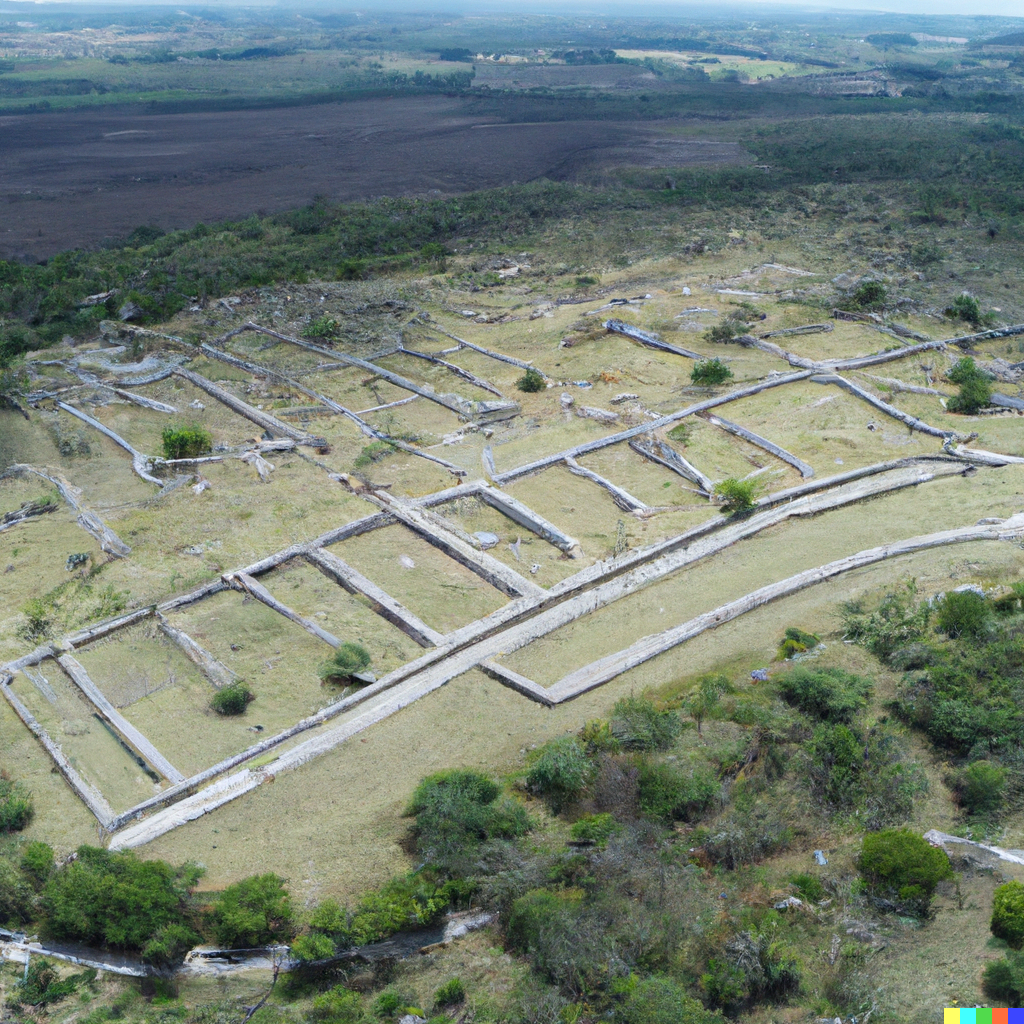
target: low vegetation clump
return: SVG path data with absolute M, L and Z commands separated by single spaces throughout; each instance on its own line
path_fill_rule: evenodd
M 887 289 L 882 281 L 870 280 L 861 283 L 843 305 L 847 308 L 853 310 L 878 310 L 884 307 L 888 297 Z
M 363 447 L 359 455 L 355 458 L 353 465 L 355 469 L 364 469 L 387 458 L 396 452 L 396 446 L 384 440 L 377 440 Z
M 34 807 L 31 794 L 20 782 L 11 778 L 6 771 L 0 769 L 0 834 L 21 831 L 29 825 L 34 815 Z
M 927 916 L 934 891 L 938 883 L 953 878 L 953 873 L 947 855 L 916 833 L 906 829 L 890 829 L 866 835 L 857 865 L 871 893 L 884 904 L 915 913 L 919 916 Z
M 594 768 L 579 740 L 573 736 L 565 736 L 548 742 L 536 752 L 527 774 L 527 783 L 532 792 L 545 796 L 556 814 L 564 806 L 578 800 L 591 780 Z
M 572 824 L 571 835 L 574 842 L 581 843 L 592 843 L 600 847 L 604 846 L 611 837 L 620 831 L 621 827 L 612 814 L 606 812 L 595 814 L 586 814 Z
M 287 941 L 294 933 L 293 914 L 289 895 L 284 887 L 284 881 L 272 872 L 248 878 L 229 886 L 218 895 L 209 912 L 210 925 L 218 943 L 225 948 L 252 948 Z
M 525 372 L 516 382 L 516 386 L 519 391 L 526 393 L 536 393 L 546 389 L 546 382 L 544 376 L 537 370 L 533 368 L 529 368 Z
M 459 978 L 454 977 L 437 988 L 434 995 L 434 1002 L 437 1007 L 443 1009 L 459 1005 L 465 1001 L 466 995 L 465 986 Z
M 788 660 L 799 654 L 804 653 L 817 647 L 821 642 L 818 636 L 795 627 L 788 627 L 778 648 L 778 657 L 782 660 Z
M 703 360 L 696 362 L 691 372 L 691 382 L 698 386 L 713 386 L 721 384 L 733 377 L 731 369 L 719 359 L 715 358 L 710 360 Z
M 943 310 L 946 317 L 968 323 L 974 326 L 981 326 L 991 320 L 982 313 L 979 302 L 976 297 L 967 292 L 964 292 L 954 298 L 948 307 Z
M 780 677 L 777 685 L 779 694 L 789 703 L 811 717 L 836 723 L 848 723 L 865 705 L 873 689 L 871 680 L 851 674 L 837 668 L 825 668 L 815 669 L 796 667 Z
M 639 806 L 642 812 L 650 817 L 668 822 L 677 821 L 695 821 L 705 813 L 719 794 L 720 782 L 709 765 L 696 765 L 686 768 L 668 763 L 655 763 L 644 761 L 639 764 Z
M 959 385 L 959 392 L 947 400 L 946 407 L 950 411 L 967 415 L 975 414 L 991 403 L 992 391 L 990 378 L 980 371 L 971 357 L 962 357 L 946 375 L 951 382 Z
M 652 701 L 641 697 L 630 696 L 620 699 L 614 706 L 610 723 L 610 733 L 624 750 L 665 750 L 669 748 L 681 732 L 682 726 L 677 712 L 669 710 L 659 710 Z
M 255 696 L 249 687 L 242 681 L 237 681 L 224 687 L 215 693 L 211 701 L 211 706 L 216 713 L 225 716 L 235 716 L 244 713 L 249 703 L 254 700 Z
M 985 596 L 973 590 L 963 590 L 946 593 L 937 604 L 936 627 L 950 638 L 956 640 L 976 640 L 981 638 L 987 633 L 992 617 L 992 608 Z
M 720 510 L 723 515 L 740 516 L 748 514 L 756 507 L 759 490 L 759 483 L 755 480 L 741 480 L 733 478 L 729 478 L 716 485 L 714 494 L 721 502 Z
M 355 674 L 366 672 L 371 663 L 371 657 L 368 651 L 361 645 L 355 642 L 345 641 L 337 648 L 332 656 L 323 662 L 318 669 L 318 674 L 321 680 L 325 682 L 349 684 Z
M 1006 770 L 999 765 L 983 759 L 974 762 L 954 772 L 950 780 L 951 787 L 958 804 L 971 818 L 989 819 L 997 815 L 1002 806 L 1006 785 Z
M 993 935 L 1005 941 L 1012 949 L 1019 950 L 1024 946 L 1024 883 L 1017 881 L 1010 881 L 996 888 L 993 899 L 993 909 L 990 926 Z
M 337 335 L 339 330 L 340 325 L 337 320 L 326 315 L 314 318 L 303 330 L 302 336 L 308 338 L 324 339 L 333 337 Z
M 876 609 L 866 614 L 860 601 L 847 603 L 843 609 L 845 638 L 862 644 L 882 662 L 888 664 L 894 656 L 927 636 L 932 610 L 928 602 L 918 601 L 916 581 L 910 580 L 901 588 L 886 593 Z
M 168 427 L 162 433 L 162 441 L 164 457 L 168 460 L 199 458 L 210 453 L 212 449 L 212 435 L 202 427 L 194 424 Z
M 983 972 L 983 989 L 993 1000 L 1013 1006 L 1020 1006 L 1024 1000 L 1024 951 L 1011 951 L 1003 959 L 988 963 Z

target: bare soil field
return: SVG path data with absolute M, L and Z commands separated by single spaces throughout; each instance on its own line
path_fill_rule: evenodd
M 365 99 L 354 102 L 246 111 L 152 114 L 105 110 L 0 117 L 0 203 L 4 211 L 0 233 L 0 257 L 40 259 L 64 249 L 94 244 L 124 235 L 143 223 L 170 229 L 296 207 L 320 195 L 343 201 L 389 196 L 456 193 L 545 177 L 566 179 L 580 172 L 627 164 L 650 167 L 744 162 L 747 156 L 738 145 L 674 138 L 672 121 L 643 124 L 600 121 L 500 124 L 471 114 L 466 100 L 444 97 Z

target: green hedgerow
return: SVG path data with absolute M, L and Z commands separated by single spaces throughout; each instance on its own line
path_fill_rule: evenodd
M 517 389 L 526 393 L 536 393 L 546 389 L 546 382 L 544 376 L 537 370 L 533 368 L 529 368 L 516 382 Z
M 544 796 L 548 799 L 555 814 L 564 806 L 577 800 L 582 794 L 593 776 L 594 767 L 580 741 L 575 736 L 563 736 L 550 741 L 537 751 L 527 774 L 527 783 L 531 790 Z
M 993 909 L 990 926 L 992 933 L 1005 941 L 1014 949 L 1020 949 L 1024 944 L 1024 883 L 1017 881 L 1011 881 L 996 888 L 993 900 Z
M 939 882 L 953 877 L 953 872 L 946 854 L 940 849 L 932 846 L 921 835 L 906 829 L 888 829 L 865 835 L 857 866 L 873 894 L 921 916 L 926 916 L 934 890 Z M 1024 939 L 1024 886 L 1019 883 L 1009 883 L 1020 888 L 1020 934 Z M 996 914 L 994 910 L 992 927 L 995 933 Z M 998 908 L 999 889 L 996 889 L 996 904 Z
M 239 715 L 245 712 L 247 706 L 256 698 L 245 682 L 237 681 L 224 687 L 216 693 L 211 700 L 211 706 L 219 715 L 230 716 Z
M 371 663 L 371 657 L 368 651 L 361 645 L 353 642 L 344 642 L 336 650 L 332 656 L 321 664 L 318 669 L 318 675 L 322 681 L 339 682 L 349 682 L 352 676 L 365 671 Z
M 0 771 L 0 834 L 23 830 L 31 821 L 34 815 L 33 800 L 30 792 L 19 782 L 11 779 L 5 771 Z
M 164 457 L 168 460 L 197 458 L 209 454 L 212 448 L 212 436 L 207 430 L 195 424 L 168 427 L 162 431 L 162 441 Z
M 720 384 L 733 377 L 733 373 L 726 364 L 719 359 L 715 358 L 710 360 L 703 360 L 696 362 L 691 372 L 691 381 L 694 385 L 703 386 L 712 386 Z

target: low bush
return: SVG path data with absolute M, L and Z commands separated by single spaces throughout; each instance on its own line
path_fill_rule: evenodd
M 954 773 L 952 781 L 952 788 L 958 804 L 970 815 L 976 817 L 989 817 L 995 815 L 1002 805 L 1006 779 L 1006 773 L 1001 767 L 986 760 L 979 760 Z
M 212 436 L 206 429 L 194 424 L 168 427 L 162 431 L 162 443 L 164 456 L 167 460 L 196 458 L 209 454 L 212 448 Z
M 1005 941 L 1012 949 L 1019 950 L 1024 944 L 1024 883 L 1017 881 L 1011 881 L 995 888 L 993 900 L 993 910 L 990 925 L 993 935 Z
M 16 866 L 5 858 L 0 858 L 0 926 L 16 928 L 32 920 L 36 913 L 36 902 L 32 884 Z
M 527 774 L 527 784 L 532 791 L 546 797 L 554 812 L 558 814 L 562 807 L 579 799 L 593 776 L 594 767 L 577 737 L 565 736 L 550 741 L 537 751 Z
M 454 977 L 437 988 L 434 994 L 434 1005 L 442 1009 L 460 1004 L 465 1001 L 466 994 L 465 987 L 459 977 Z
M 973 415 L 991 402 L 992 391 L 990 379 L 978 369 L 972 358 L 964 357 L 959 360 L 947 374 L 948 379 L 959 386 L 959 393 L 947 400 L 946 407 L 950 411 L 967 415 Z
M 983 974 L 983 989 L 993 1000 L 1005 1003 L 1011 1006 L 1020 1006 L 1024 1000 L 1024 952 L 1010 952 L 1003 959 L 987 964 Z
M 699 679 L 696 686 L 687 697 L 685 701 L 685 708 L 696 724 L 698 735 L 702 735 L 702 727 L 705 720 L 716 716 L 720 712 L 721 696 L 731 690 L 728 678 L 722 674 L 706 674 Z
M 797 873 L 789 877 L 789 881 L 801 896 L 813 902 L 819 902 L 825 899 L 827 895 L 826 890 L 818 878 L 806 873 Z
M 715 358 L 710 360 L 703 360 L 696 362 L 691 372 L 691 383 L 698 386 L 713 386 L 723 383 L 733 377 L 733 373 L 725 363 Z
M 854 292 L 848 304 L 853 308 L 876 310 L 883 307 L 887 299 L 887 289 L 881 281 L 870 280 L 860 284 Z
M 237 681 L 224 687 L 215 693 L 211 701 L 211 706 L 216 713 L 225 716 L 233 716 L 243 714 L 247 707 L 256 697 L 244 682 Z
M 410 1001 L 399 992 L 392 989 L 387 989 L 379 994 L 373 1003 L 372 1012 L 374 1017 L 384 1020 L 396 1017 L 400 1011 L 404 1010 Z
M 812 764 L 811 773 L 812 789 L 816 796 L 834 813 L 852 810 L 861 795 L 861 778 L 864 765 L 864 747 L 857 736 L 846 724 L 823 723 L 816 728 L 809 744 L 809 752 Z
M 838 668 L 825 668 L 815 669 L 796 667 L 780 677 L 777 684 L 779 693 L 787 702 L 806 714 L 815 718 L 836 723 L 847 723 L 865 706 L 873 686 L 871 680 L 848 673 Z
M 142 948 L 141 956 L 144 961 L 160 967 L 173 967 L 181 964 L 186 953 L 200 941 L 200 935 L 192 928 L 187 925 L 178 923 L 168 923 L 152 936 Z
M 34 815 L 33 799 L 30 792 L 19 782 L 10 778 L 6 771 L 0 770 L 0 834 L 23 830 L 31 821 Z
M 218 943 L 224 948 L 253 948 L 287 940 L 294 934 L 290 898 L 280 877 L 272 873 L 248 877 L 226 888 L 217 896 L 210 910 L 210 922 Z
M 47 844 L 40 841 L 32 841 L 23 848 L 20 863 L 21 870 L 28 876 L 37 888 L 41 887 L 47 881 L 54 870 L 54 850 Z
M 811 650 L 820 644 L 820 638 L 813 634 L 804 631 L 796 627 L 788 627 L 778 649 L 778 658 L 782 660 L 792 659 L 795 655 Z
M 659 710 L 649 698 L 630 695 L 619 700 L 614 706 L 610 723 L 610 733 L 625 750 L 667 750 L 681 732 L 682 725 L 676 712 Z
M 852 602 L 845 605 L 843 611 L 845 638 L 862 644 L 883 662 L 888 663 L 897 652 L 925 638 L 931 615 L 931 609 L 927 602 L 917 600 L 916 582 L 910 579 L 902 588 L 885 594 L 877 609 L 866 616 L 858 603 Z
M 713 1005 L 733 1014 L 761 1003 L 780 1003 L 800 987 L 801 966 L 793 952 L 776 936 L 776 923 L 770 919 L 760 928 L 738 933 L 726 942 L 722 953 L 709 959 L 708 970 L 700 979 L 708 1001 Z
M 339 323 L 336 319 L 323 315 L 312 320 L 302 331 L 302 336 L 308 338 L 316 338 L 318 339 L 329 338 L 337 335 L 339 328 Z
M 755 508 L 759 491 L 759 482 L 753 479 L 741 480 L 731 478 L 723 481 L 716 485 L 714 494 L 722 502 L 720 510 L 724 515 L 742 516 L 750 512 Z
M 359 455 L 354 459 L 353 466 L 357 469 L 363 469 L 383 460 L 397 452 L 395 446 L 386 441 L 378 440 L 363 447 Z
M 533 368 L 529 368 L 525 372 L 516 382 L 516 386 L 519 391 L 527 393 L 536 393 L 546 389 L 546 382 L 544 376 L 537 370 Z
M 608 813 L 598 813 L 583 816 L 572 825 L 571 836 L 575 842 L 590 842 L 602 848 L 611 836 L 620 831 L 621 827 L 612 814 Z
M 723 1019 L 719 1015 L 708 1010 L 688 993 L 679 983 L 668 977 L 656 976 L 637 981 L 625 1002 L 615 1011 L 615 1020 L 627 1024 L 715 1024 Z
M 729 343 L 733 341 L 744 332 L 745 323 L 730 318 L 708 328 L 704 333 L 704 339 L 710 343 Z
M 315 997 L 306 1018 L 312 1024 L 360 1024 L 364 1016 L 361 996 L 358 993 L 339 985 Z
M 366 670 L 371 662 L 370 653 L 360 644 L 348 641 L 341 644 L 330 658 L 324 661 L 318 668 L 318 674 L 321 680 L 328 682 L 349 682 L 352 676 Z
M 91 968 L 79 973 L 72 974 L 62 979 L 50 961 L 36 956 L 28 963 L 24 976 L 15 988 L 14 997 L 16 1002 L 33 1007 L 43 1007 L 63 1000 L 75 993 L 81 984 L 94 982 L 97 976 L 97 971 Z
M 522 805 L 511 799 L 499 800 L 500 788 L 486 775 L 467 769 L 454 769 L 429 776 L 420 781 L 405 814 L 416 817 L 413 832 L 420 855 L 429 863 L 449 873 L 459 873 L 482 843 L 490 839 L 510 839 L 524 834 L 530 829 L 530 819 Z
M 160 860 L 141 860 L 133 852 L 116 852 L 89 846 L 80 846 L 74 861 L 52 874 L 42 890 L 41 903 L 46 916 L 45 933 L 55 939 L 78 941 L 91 945 L 141 951 L 165 926 L 190 923 L 193 917 L 191 898 L 194 887 L 203 874 L 202 869 L 189 863 L 177 869 Z
M 976 639 L 985 635 L 992 618 L 992 607 L 985 597 L 972 590 L 963 590 L 946 593 L 938 603 L 936 627 L 952 639 Z
M 957 319 L 979 327 L 985 319 L 982 313 L 978 300 L 967 292 L 963 292 L 951 301 L 950 305 L 943 310 L 945 316 L 951 319 Z
M 906 829 L 888 829 L 865 835 L 857 866 L 873 895 L 901 910 L 921 916 L 927 915 L 935 888 L 939 882 L 954 877 L 947 855 L 941 849 L 931 846 L 921 835 Z M 1019 886 L 1024 896 L 1024 885 L 1011 883 Z M 997 916 L 993 913 L 993 931 Z M 1020 919 L 1024 926 L 1024 912 Z M 1020 904 L 1024 911 L 1024 900 Z M 1024 938 L 1024 927 L 1020 932 Z
M 718 795 L 720 787 L 719 781 L 711 769 L 705 765 L 686 769 L 668 764 L 655 764 L 644 761 L 639 764 L 639 803 L 641 811 L 650 817 L 670 822 L 676 820 L 693 821 L 707 811 Z
M 335 941 L 327 934 L 316 932 L 312 932 L 301 936 L 294 941 L 291 946 L 291 953 L 294 958 L 304 963 L 309 963 L 328 959 L 334 955 L 336 951 Z

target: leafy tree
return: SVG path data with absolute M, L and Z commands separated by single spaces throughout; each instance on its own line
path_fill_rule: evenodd
M 339 682 L 349 682 L 352 676 L 367 669 L 371 662 L 370 654 L 362 645 L 352 642 L 344 642 L 336 650 L 332 656 L 321 664 L 318 670 L 318 674 L 322 681 Z
M 164 456 L 167 460 L 197 458 L 208 454 L 212 448 L 212 435 L 205 429 L 195 424 L 166 427 L 162 433 L 162 441 Z
M 243 714 L 249 704 L 256 698 L 244 681 L 239 680 L 224 687 L 215 693 L 211 701 L 211 707 L 219 714 L 225 716 L 233 716 Z
M 527 783 L 532 790 L 545 796 L 556 814 L 566 804 L 576 801 L 583 793 L 592 778 L 594 768 L 579 740 L 572 736 L 564 736 L 550 741 L 537 751 L 527 774 Z
M 990 925 L 993 935 L 1004 940 L 1014 949 L 1019 950 L 1024 944 L 1024 883 L 1017 881 L 1011 881 L 996 888 L 993 899 L 993 910 Z
M 428 862 L 449 871 L 459 871 L 466 857 L 470 855 L 484 842 L 490 839 L 513 838 L 526 833 L 530 826 L 529 818 L 521 804 L 513 800 L 498 800 L 501 790 L 490 778 L 476 771 L 465 769 L 455 769 L 428 776 L 420 782 L 405 813 L 415 817 L 414 833 L 419 852 Z
M 253 948 L 289 939 L 293 933 L 291 902 L 282 879 L 272 872 L 244 879 L 228 887 L 217 897 L 210 911 L 210 920 L 218 942 L 226 948 Z
M 189 923 L 193 917 L 190 894 L 203 873 L 197 865 L 187 864 L 177 868 L 158 860 L 141 860 L 131 851 L 116 852 L 89 846 L 80 846 L 74 861 L 54 873 L 43 888 L 42 897 L 46 933 L 53 938 L 73 940 L 96 946 L 143 950 L 149 941 L 167 925 Z
M 623 748 L 634 750 L 667 750 L 682 730 L 678 714 L 672 711 L 660 711 L 649 698 L 630 695 L 619 700 L 614 706 L 610 723 L 610 733 Z
M 696 362 L 691 372 L 691 381 L 694 385 L 703 386 L 712 386 L 720 384 L 732 378 L 733 374 L 730 368 L 718 358 L 703 360 Z
M 907 829 L 888 829 L 865 835 L 857 867 L 874 894 L 922 916 L 926 915 L 936 886 L 939 882 L 954 877 L 947 855 L 940 849 L 932 846 L 921 836 Z M 1024 884 L 1010 883 L 1019 886 L 1024 894 Z
M 0 834 L 23 830 L 31 821 L 34 815 L 33 803 L 31 793 L 19 782 L 10 778 L 6 771 L 0 770 Z
M 756 480 L 740 480 L 732 478 L 723 481 L 716 485 L 714 493 L 722 501 L 721 512 L 725 515 L 743 516 L 749 513 L 756 507 L 759 485 Z
M 520 391 L 528 393 L 536 393 L 546 389 L 546 382 L 544 377 L 537 369 L 530 368 L 525 371 L 524 375 L 516 381 L 516 386 Z

